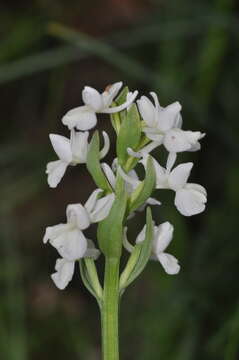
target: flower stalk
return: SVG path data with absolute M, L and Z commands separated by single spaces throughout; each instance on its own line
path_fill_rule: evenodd
M 106 258 L 105 267 L 104 287 L 102 303 L 101 312 L 102 336 L 102 356 L 103 360 L 119 360 L 119 332 L 118 328 L 119 308 L 119 259 L 115 258 Z

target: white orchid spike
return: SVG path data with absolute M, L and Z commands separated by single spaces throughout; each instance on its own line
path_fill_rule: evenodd
M 127 221 L 147 206 L 162 205 L 159 201 L 150 196 L 155 189 L 169 189 L 175 192 L 174 204 L 179 212 L 185 216 L 191 216 L 204 212 L 208 194 L 202 185 L 187 182 L 194 163 L 190 162 L 175 165 L 177 154 L 184 151 L 195 151 L 200 149 L 200 140 L 206 135 L 198 131 L 184 131 L 182 127 L 181 104 L 177 101 L 165 107 L 160 106 L 157 95 L 153 92 L 150 93 L 152 100 L 144 95 L 137 102 L 138 107 L 133 104 L 139 91 L 129 92 L 125 87 L 118 97 L 123 82 L 117 82 L 107 87 L 102 93 L 86 85 L 82 92 L 83 105 L 68 111 L 61 120 L 71 131 L 70 138 L 55 134 L 50 134 L 50 141 L 59 159 L 47 163 L 48 185 L 53 188 L 59 184 L 69 165 L 87 164 L 87 168 L 94 181 L 101 189 L 95 189 L 84 205 L 79 203 L 68 205 L 66 211 L 66 222 L 46 228 L 43 243 L 49 243 L 60 253 L 55 265 L 55 271 L 51 276 L 58 289 L 64 289 L 71 280 L 74 274 L 75 262 L 85 257 L 97 259 L 100 254 L 93 241 L 86 238 L 84 231 L 93 223 L 99 223 L 109 215 L 108 220 L 98 226 L 97 239 L 100 248 L 106 258 L 116 258 L 120 261 L 122 244 L 132 254 L 121 275 L 119 280 L 120 294 L 145 266 L 149 256 L 150 237 L 146 235 L 146 226 L 153 229 L 153 242 L 151 259 L 158 260 L 168 274 L 176 274 L 181 270 L 177 259 L 172 255 L 167 253 L 166 249 L 172 240 L 174 228 L 168 221 L 156 227 L 151 215 L 151 210 L 147 209 L 146 223 L 133 245 L 127 239 Z M 89 154 L 89 130 L 97 125 L 97 114 L 115 114 L 111 120 L 117 136 L 116 147 L 116 157 L 111 166 L 101 161 L 109 151 L 110 143 L 108 135 L 103 131 L 104 144 L 100 152 L 97 133 L 93 138 L 91 149 Z M 102 289 L 106 289 L 109 277 L 105 275 L 103 287 L 99 282 L 96 265 L 92 261 L 81 260 L 81 275 L 84 283 L 96 297 L 99 304 L 103 306 L 109 300 Z M 162 145 L 167 150 L 168 156 L 165 169 L 152 157 L 154 170 L 148 160 L 150 152 Z M 139 179 L 137 167 L 139 163 L 143 164 L 146 173 L 144 180 Z M 111 276 L 119 275 L 113 270 Z M 145 241 L 142 246 L 137 244 Z
M 53 161 L 47 164 L 46 172 L 48 175 L 48 183 L 51 188 L 55 188 L 59 183 L 64 175 L 68 165 L 73 165 L 82 164 L 86 163 L 89 146 L 88 139 L 89 135 L 88 131 L 84 132 L 80 132 L 73 129 L 71 132 L 71 138 L 69 139 L 63 136 L 55 134 L 49 134 L 50 140 L 55 151 L 59 158 L 59 160 Z M 101 160 L 108 152 L 110 147 L 110 142 L 107 133 L 103 131 L 104 145 L 100 153 Z
M 72 278 L 74 269 L 74 262 L 83 257 L 87 257 L 98 258 L 99 252 L 94 246 L 92 241 L 86 238 L 82 231 L 89 227 L 90 224 L 101 221 L 108 215 L 114 200 L 115 196 L 114 194 L 110 194 L 98 199 L 98 195 L 103 191 L 97 188 L 91 195 L 84 206 L 80 204 L 72 204 L 68 205 L 66 211 L 67 223 L 53 226 L 47 227 L 43 240 L 44 243 L 50 242 L 51 245 L 56 248 L 58 252 L 62 257 L 63 259 L 58 260 L 56 264 L 56 273 L 52 275 L 53 280 L 60 289 L 64 288 Z
M 198 184 L 191 183 L 187 183 L 193 164 L 192 162 L 184 163 L 177 166 L 171 171 L 171 167 L 172 168 L 176 159 L 176 153 L 170 153 L 168 158 L 167 165 L 166 169 L 161 166 L 154 158 L 153 163 L 155 168 L 156 176 L 156 189 L 170 189 L 175 191 L 175 200 L 174 202 L 176 207 L 180 213 L 186 216 L 190 216 L 198 214 L 205 210 L 205 205 L 207 201 L 207 194 L 206 189 L 202 186 Z M 146 166 L 146 158 L 140 161 Z
M 175 102 L 165 107 L 160 106 L 157 95 L 153 92 L 150 93 L 154 100 L 154 105 L 146 96 L 142 96 L 137 102 L 140 113 L 146 125 L 143 130 L 148 138 L 156 142 L 158 145 L 163 144 L 168 151 L 172 152 L 195 151 L 200 149 L 199 140 L 206 135 L 198 131 L 185 131 L 181 129 L 182 123 L 182 118 L 180 112 L 182 107 L 179 102 Z
M 111 107 L 113 100 L 116 96 L 122 86 L 122 82 L 118 82 L 114 84 L 109 86 L 108 86 L 102 94 L 101 94 L 95 89 L 91 87 L 87 86 L 83 89 L 82 93 L 82 97 L 84 105 L 73 109 L 67 112 L 65 116 L 62 119 L 63 124 L 67 126 L 70 130 L 75 127 L 79 130 L 88 130 L 96 126 L 97 120 L 96 113 L 115 113 L 123 110 L 127 108 L 135 99 L 139 91 L 134 91 L 127 99 L 127 101 L 123 104 L 115 107 Z

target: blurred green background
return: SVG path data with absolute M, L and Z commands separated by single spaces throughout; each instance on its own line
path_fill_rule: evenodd
M 73 281 L 64 292 L 56 289 L 49 277 L 57 255 L 55 250 L 42 244 L 42 237 L 46 226 L 65 221 L 65 208 L 68 203 L 84 201 L 95 187 L 83 166 L 70 169 L 56 190 L 48 188 L 44 172 L 47 161 L 56 159 L 48 139 L 49 132 L 68 134 L 60 119 L 66 111 L 81 104 L 81 90 L 85 84 L 102 89 L 109 83 L 122 80 L 132 88 L 146 94 L 150 91 L 156 91 L 162 104 L 166 105 L 176 100 L 183 104 L 184 129 L 199 130 L 207 133 L 200 152 L 180 155 L 180 161 L 188 160 L 196 162 L 190 179 L 205 186 L 209 193 L 207 210 L 199 216 L 186 218 L 178 214 L 173 204 L 173 195 L 169 194 L 164 205 L 153 211 L 158 223 L 169 219 L 175 226 L 175 236 L 170 250 L 181 262 L 182 270 L 177 277 L 166 275 L 158 263 L 150 263 L 144 273 L 125 293 L 121 307 L 121 358 L 125 360 L 198 360 L 239 360 L 239 247 L 238 242 L 239 168 L 238 164 L 239 144 L 238 94 L 239 84 L 239 30 L 238 3 L 234 0 L 167 1 L 163 0 L 104 0 L 88 1 L 27 0 L 23 2 L 2 0 L 0 6 L 0 78 L 1 126 L 0 159 L 1 170 L 0 185 L 0 239 L 1 243 L 0 282 L 0 351 L 2 360 L 79 359 L 95 360 L 100 358 L 100 330 L 98 310 L 95 302 L 83 287 L 77 271 Z M 131 225 L 130 230 L 133 240 L 144 219 L 143 213 Z M 106 121 L 100 121 L 100 128 L 108 131 L 114 140 L 114 135 Z M 106 160 L 113 160 L 113 152 Z

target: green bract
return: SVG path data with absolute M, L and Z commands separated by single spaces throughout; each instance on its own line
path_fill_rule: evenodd
M 121 191 L 119 191 L 116 197 L 110 212 L 106 219 L 99 223 L 98 227 L 97 236 L 100 249 L 106 257 L 111 258 L 118 258 L 121 256 L 122 248 L 123 220 L 124 221 L 125 214 L 127 202 L 127 194 L 125 189 L 121 186 Z
M 87 159 L 87 168 L 92 176 L 97 186 L 103 190 L 110 192 L 112 192 L 112 189 L 110 185 L 105 176 L 100 164 L 100 160 L 99 141 L 99 136 L 98 131 L 95 131 L 90 143 L 89 148 Z
M 124 270 L 121 275 L 120 280 L 120 292 L 121 292 L 140 275 L 147 263 L 150 257 L 152 251 L 153 229 L 153 224 L 151 212 L 150 208 L 147 208 L 146 227 L 146 232 L 144 241 L 140 243 L 135 245 L 127 264 Z

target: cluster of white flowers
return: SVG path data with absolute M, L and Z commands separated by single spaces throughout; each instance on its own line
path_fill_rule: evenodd
M 140 117 L 141 135 L 144 139 L 143 146 L 139 146 L 135 149 L 128 146 L 127 151 L 128 157 L 136 163 L 141 163 L 146 168 L 148 159 L 151 151 L 162 144 L 168 152 L 166 168 L 162 167 L 154 158 L 153 165 L 156 177 L 155 189 L 172 189 L 175 193 L 175 205 L 178 211 L 185 216 L 189 216 L 201 213 L 205 208 L 207 197 L 205 188 L 200 185 L 187 182 L 194 163 L 183 163 L 173 168 L 178 153 L 185 151 L 195 151 L 200 149 L 199 141 L 205 135 L 198 131 L 182 131 L 181 105 L 177 102 L 165 107 L 160 106 L 156 93 L 151 93 L 154 105 L 148 97 L 142 96 L 137 102 L 137 106 Z M 95 246 L 93 241 L 86 238 L 83 232 L 92 223 L 100 222 L 108 216 L 115 200 L 116 177 L 118 173 L 124 181 L 129 198 L 135 190 L 141 183 L 136 172 L 132 167 L 128 172 L 120 165 L 116 158 L 111 166 L 105 163 L 101 163 L 101 168 L 112 190 L 108 192 L 103 189 L 96 189 L 91 195 L 85 205 L 77 204 L 68 205 L 66 211 L 67 223 L 47 227 L 43 241 L 49 241 L 52 246 L 56 248 L 61 257 L 57 260 L 55 268 L 56 272 L 51 276 L 58 289 L 64 289 L 72 278 L 75 262 L 84 257 L 89 257 L 95 259 L 99 256 L 100 252 Z M 97 125 L 97 113 L 114 114 L 123 111 L 127 113 L 136 99 L 138 92 L 128 92 L 125 102 L 117 105 L 114 100 L 122 86 L 121 81 L 110 86 L 101 94 L 93 88 L 86 86 L 82 92 L 82 98 L 84 105 L 67 112 L 62 121 L 69 129 L 71 133 L 70 139 L 56 134 L 50 134 L 50 140 L 59 160 L 47 163 L 48 185 L 54 189 L 60 182 L 66 170 L 69 165 L 86 164 L 90 146 L 88 142 L 89 130 Z M 172 240 L 174 228 L 172 224 L 166 222 L 158 226 L 154 225 L 153 234 L 152 259 L 157 259 L 168 274 L 176 274 L 181 269 L 175 256 L 163 252 Z M 108 135 L 103 131 L 104 145 L 99 154 L 100 159 L 104 158 L 109 151 L 110 143 Z M 134 246 L 128 242 L 126 235 L 127 229 L 124 223 L 125 229 L 122 243 L 128 251 L 133 252 Z M 146 227 L 145 225 L 136 239 L 135 244 L 141 243 L 145 240 Z M 146 204 L 153 205 L 162 204 L 149 196 L 141 208 Z M 126 216 L 128 218 L 134 215 L 134 211 Z

